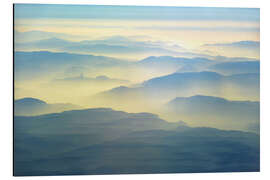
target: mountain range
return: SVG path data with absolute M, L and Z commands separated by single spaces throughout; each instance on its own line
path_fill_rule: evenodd
M 74 75 L 74 73 L 80 74 L 89 71 L 96 71 L 97 69 L 111 67 L 120 66 L 129 64 L 129 62 L 113 58 L 101 56 L 86 55 L 78 54 L 54 52 L 43 51 L 29 52 L 23 52 L 17 51 L 14 56 L 15 64 L 14 68 L 15 74 L 15 78 L 17 81 L 22 80 L 32 79 L 42 77 L 49 77 L 53 72 L 54 77 L 51 78 L 58 78 L 54 76 L 59 75 L 70 75 L 70 74 Z
M 164 103 L 176 97 L 188 96 L 192 96 L 198 94 L 208 95 L 211 96 L 226 97 L 230 99 L 240 99 L 242 100 L 249 99 L 257 101 L 259 100 L 259 74 L 255 73 L 243 74 L 239 74 L 227 76 L 214 72 L 203 71 L 205 72 L 195 72 L 175 73 L 164 76 L 153 78 L 142 83 L 134 87 L 120 86 L 104 92 L 98 94 L 92 97 L 98 100 L 102 103 L 106 102 L 110 104 L 111 103 L 112 107 L 116 107 L 120 105 L 121 109 L 126 103 L 130 106 L 135 105 L 141 102 L 140 106 L 148 102 L 152 105 Z M 132 102 L 132 104 L 129 103 L 129 97 L 136 97 Z
M 196 96 L 186 97 L 178 97 L 172 100 L 165 105 L 164 109 L 167 109 L 163 113 L 172 118 L 179 121 L 179 118 L 185 122 L 190 125 L 197 126 L 206 126 L 224 129 L 239 130 L 249 131 L 254 132 L 259 134 L 260 115 L 260 107 L 259 102 L 254 101 L 232 101 L 222 98 L 218 97 L 197 95 Z M 250 127 L 253 126 L 253 128 Z
M 161 119 L 157 115 L 146 113 L 128 113 L 105 108 L 97 108 L 95 109 L 75 110 L 37 116 L 26 117 L 24 116 L 15 116 L 14 121 L 14 139 L 15 143 L 14 150 L 14 175 L 18 176 L 35 175 L 65 175 L 88 174 L 151 173 L 173 173 L 212 172 L 234 172 L 259 171 L 260 167 L 259 142 L 259 136 L 255 134 L 238 131 L 227 131 L 211 128 L 192 128 L 182 123 L 169 123 Z
M 226 62 L 220 63 L 213 65 L 209 66 L 208 69 L 213 71 L 228 75 L 234 74 L 249 73 L 259 73 L 260 71 L 260 62 L 258 61 L 240 61 L 236 62 Z
M 65 78 L 54 79 L 54 82 L 59 83 L 97 83 L 114 84 L 127 84 L 130 82 L 127 80 L 113 78 L 109 78 L 109 77 L 104 75 L 98 76 L 97 76 L 94 78 L 90 77 L 86 77 L 82 74 L 80 74 L 80 76 L 71 77 Z
M 150 54 L 178 54 L 177 51 L 170 50 L 165 47 L 160 45 L 160 43 L 151 42 L 143 41 L 135 41 L 125 37 L 117 36 L 115 37 L 110 37 L 106 39 L 96 40 L 72 41 L 53 37 L 48 39 L 43 39 L 30 42 L 19 42 L 15 44 L 16 51 L 42 51 L 46 50 L 53 51 L 61 51 L 77 53 L 86 53 L 108 55 L 131 54 L 145 54 L 143 53 Z M 183 50 L 179 46 L 178 49 Z
M 103 74 L 105 69 L 107 72 L 114 71 L 122 72 L 121 76 L 115 78 L 121 78 L 128 75 L 135 78 L 139 75 L 140 73 L 144 80 L 158 76 L 170 74 L 176 72 L 189 72 L 212 71 L 228 75 L 244 73 L 259 73 L 259 61 L 236 60 L 232 59 L 225 62 L 198 57 L 194 58 L 190 58 L 167 56 L 150 56 L 141 60 L 132 62 L 120 59 L 102 56 L 87 55 L 57 52 L 40 51 L 32 52 L 26 52 L 16 51 L 14 56 L 15 62 L 14 71 L 15 69 L 15 79 L 18 81 L 23 80 L 45 78 L 43 77 L 48 77 L 55 79 L 72 76 L 83 74 L 90 75 L 109 75 L 107 74 Z M 52 78 L 52 72 L 54 75 Z

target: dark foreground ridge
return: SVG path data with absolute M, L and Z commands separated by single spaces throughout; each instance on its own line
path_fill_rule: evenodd
M 105 108 L 94 109 L 67 111 L 62 113 L 58 113 L 27 117 L 21 116 L 15 116 L 14 123 L 15 140 L 14 143 L 14 176 L 67 175 L 94 174 L 120 174 L 143 173 L 187 173 L 210 172 L 237 172 L 260 171 L 259 163 L 260 157 L 259 140 L 259 136 L 255 134 L 238 131 L 227 131 L 211 128 L 192 128 L 179 123 L 169 123 L 150 113 L 128 113 Z

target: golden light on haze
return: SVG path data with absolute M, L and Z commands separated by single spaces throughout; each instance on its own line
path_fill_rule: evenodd
M 19 18 L 15 20 L 15 25 L 14 29 L 19 33 L 34 31 L 38 31 L 51 33 L 51 37 L 57 36 L 57 33 L 62 34 L 61 39 L 68 40 L 74 42 L 89 40 L 105 40 L 112 37 L 122 37 L 127 38 L 134 42 L 142 42 L 151 44 L 156 47 L 168 50 L 168 52 L 160 52 L 159 50 L 131 52 L 92 52 L 89 48 L 89 52 L 70 50 L 66 50 L 67 53 L 86 54 L 118 58 L 125 61 L 138 61 L 151 56 L 165 56 L 184 57 L 184 53 L 194 53 L 196 57 L 200 57 L 200 55 L 233 57 L 260 58 L 259 49 L 241 49 L 232 47 L 208 46 L 205 44 L 230 43 L 242 41 L 260 41 L 260 36 L 259 32 L 260 24 L 258 21 L 239 21 L 217 20 L 125 20 L 99 19 L 73 19 Z M 98 76 L 106 76 L 112 79 L 128 80 L 128 82 L 103 83 L 87 81 L 56 81 L 62 78 L 77 77 L 80 73 L 71 73 L 67 76 L 63 71 L 53 71 L 38 77 L 34 77 L 31 79 L 15 80 L 15 98 L 34 97 L 45 101 L 48 103 L 71 103 L 86 108 L 103 107 L 107 107 L 128 112 L 148 112 L 157 114 L 161 117 L 169 121 L 176 121 L 183 120 L 192 126 L 202 126 L 212 124 L 215 128 L 217 124 L 211 116 L 205 116 L 201 118 L 213 120 L 214 121 L 210 123 L 202 121 L 199 123 L 196 121 L 199 117 L 182 114 L 182 119 L 161 110 L 164 104 L 176 97 L 187 97 L 199 94 L 221 97 L 231 100 L 246 100 L 259 101 L 259 94 L 258 89 L 244 91 L 243 89 L 234 84 L 224 84 L 221 90 L 215 92 L 212 87 L 197 89 L 190 89 L 187 91 L 171 92 L 166 96 L 160 95 L 156 92 L 156 96 L 149 97 L 142 93 L 130 93 L 125 96 L 106 96 L 103 98 L 97 98 L 99 94 L 121 86 L 132 88 L 143 85 L 141 84 L 149 79 L 171 74 L 178 71 L 179 67 L 170 67 L 154 68 L 134 66 L 118 66 L 113 67 L 91 68 L 85 67 L 83 74 L 85 77 L 94 79 Z M 18 51 L 39 51 L 62 52 L 65 50 L 51 49 L 50 47 L 25 49 L 22 48 Z M 225 127 L 226 124 L 221 121 L 219 125 L 223 126 L 228 129 L 233 127 Z M 24 42 L 30 42 L 31 38 L 25 37 Z
M 29 31 L 39 31 L 63 33 L 75 36 L 69 39 L 75 41 L 101 39 L 105 37 L 116 36 L 141 36 L 140 40 L 165 41 L 169 41 L 181 45 L 188 49 L 194 49 L 204 44 L 250 40 L 255 41 L 259 41 L 259 32 L 251 29 L 259 29 L 259 22 L 248 22 L 242 21 L 238 22 L 230 21 L 146 21 L 138 21 L 134 20 L 130 21 L 126 20 L 96 20 L 52 19 L 17 19 L 15 22 L 15 30 L 22 32 Z

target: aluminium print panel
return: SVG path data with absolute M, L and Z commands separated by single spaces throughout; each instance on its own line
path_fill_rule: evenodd
M 173 7 L 79 5 L 14 4 L 14 176 L 84 175 L 125 174 L 227 172 L 255 172 L 260 171 L 260 61 L 260 10 L 255 8 Z

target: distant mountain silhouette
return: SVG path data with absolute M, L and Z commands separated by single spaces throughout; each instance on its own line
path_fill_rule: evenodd
M 207 44 L 203 45 L 206 46 L 210 47 L 212 46 L 223 47 L 229 47 L 244 48 L 250 49 L 251 48 L 259 48 L 260 46 L 260 42 L 258 41 L 236 41 L 238 42 L 226 43 L 221 43 L 211 44 Z
M 79 109 L 82 107 L 71 104 L 59 104 L 61 103 L 55 104 L 48 104 L 44 101 L 34 98 L 21 98 L 23 99 L 18 99 L 14 101 L 14 113 L 16 116 L 21 115 L 27 116 L 32 115 L 37 115 L 50 113 L 57 112 L 65 111 L 66 110 Z
M 48 106 L 49 105 L 45 102 L 38 99 L 32 98 L 22 98 L 24 99 L 19 99 L 14 101 L 14 111 L 15 115 L 27 115 L 34 114 L 36 112 L 40 112 L 45 110 Z
M 231 74 L 251 73 L 259 73 L 260 71 L 260 62 L 258 61 L 244 61 L 240 62 L 226 62 L 213 65 L 208 68 L 208 69 L 213 70 L 217 72 L 230 75 Z
M 200 47 L 203 49 L 210 51 L 215 52 L 218 54 L 227 54 L 231 56 L 237 57 L 241 57 L 254 58 L 259 59 L 260 57 L 260 42 L 258 41 L 236 41 L 234 42 L 222 43 L 206 44 Z
M 71 41 L 53 37 L 52 38 L 44 39 L 39 40 L 30 42 L 19 42 L 15 44 L 15 49 L 18 51 L 25 51 L 44 50 L 48 50 L 52 51 L 52 50 L 72 52 L 79 53 L 91 53 L 114 54 L 118 54 L 122 53 L 126 54 L 131 53 L 143 53 L 147 52 L 150 53 L 152 52 L 170 54 L 177 53 L 177 52 L 165 48 L 159 45 L 148 42 L 135 41 L 128 38 L 119 36 L 120 37 L 112 37 L 102 40 L 97 40 Z
M 145 68 L 154 69 L 161 69 L 159 70 L 166 69 L 174 69 L 174 71 L 178 70 L 178 71 L 182 69 L 180 68 L 185 68 L 189 67 L 189 69 L 195 69 L 202 70 L 209 66 L 210 65 L 215 63 L 215 62 L 206 58 L 199 58 L 201 57 L 193 58 L 176 57 L 168 56 L 150 56 L 136 63 L 140 66 Z M 184 71 L 183 71 L 181 72 L 186 72 Z
M 122 86 L 114 88 L 108 91 L 103 92 L 96 95 L 95 98 L 99 99 L 102 102 L 108 100 L 108 103 L 113 102 L 118 102 L 112 105 L 114 107 L 118 105 L 120 100 L 125 105 L 125 100 L 129 100 L 130 97 L 137 97 L 133 101 L 134 104 L 141 99 L 145 101 L 152 101 L 158 103 L 164 103 L 176 97 L 180 96 L 192 96 L 196 94 L 200 94 L 223 97 L 227 97 L 227 96 L 235 98 L 246 99 L 259 100 L 259 83 L 260 81 L 259 74 L 254 73 L 246 74 L 241 74 L 229 76 L 225 76 L 215 72 L 195 72 L 175 73 L 164 76 L 153 78 L 144 82 L 140 86 L 134 87 L 130 87 Z
M 36 30 L 30 31 L 25 31 L 23 32 L 15 30 L 14 36 L 15 40 L 15 47 L 17 43 L 18 44 L 22 44 L 27 45 L 27 43 L 33 43 L 34 41 L 38 41 L 46 39 L 56 38 L 61 39 L 59 38 L 66 39 L 78 37 L 82 37 L 77 35 L 75 35 L 77 36 L 63 33 L 58 33 L 52 32 L 40 31 Z
M 17 48 L 20 48 L 20 46 L 23 46 L 23 48 L 34 48 L 47 49 L 51 47 L 51 48 L 65 46 L 70 46 L 75 43 L 73 43 L 70 41 L 65 40 L 58 38 L 52 37 L 54 38 L 44 39 L 37 41 L 24 43 L 20 44 L 22 43 L 17 43 Z
M 220 56 L 214 56 L 213 60 L 217 61 L 217 63 L 224 62 L 235 62 L 244 61 L 242 62 L 249 61 L 259 61 L 259 58 L 242 57 L 230 57 L 222 56 L 218 55 Z
M 158 65 L 163 64 L 163 65 L 167 63 L 171 63 L 172 65 L 183 64 L 200 63 L 200 65 L 205 65 L 207 63 L 211 63 L 212 61 L 206 58 L 199 58 L 201 57 L 193 58 L 176 57 L 170 56 L 150 56 L 138 62 L 139 64 L 148 65 Z
M 58 83 L 64 82 L 71 83 L 81 82 L 88 83 L 98 83 L 119 84 L 127 84 L 130 82 L 127 80 L 113 78 L 109 78 L 109 77 L 104 75 L 98 76 L 94 77 L 96 78 L 86 77 L 82 74 L 79 76 L 71 77 L 59 79 L 55 79 L 54 81 Z
M 14 123 L 15 135 L 14 158 L 14 172 L 16 176 L 34 175 L 103 174 L 136 173 L 178 173 L 183 172 L 187 173 L 196 172 L 232 172 L 259 171 L 260 156 L 259 151 L 259 136 L 252 133 L 246 133 L 238 131 L 226 131 L 210 128 L 193 128 L 186 126 L 181 123 L 169 123 L 159 118 L 156 115 L 147 113 L 128 113 L 105 108 L 79 110 L 29 117 L 15 116 Z
M 77 54 L 69 53 L 50 52 L 46 51 L 26 52 L 17 51 L 14 56 L 15 64 L 14 68 L 15 72 L 15 80 L 18 81 L 20 80 L 37 79 L 41 77 L 50 77 L 54 79 L 60 77 L 51 77 L 52 75 L 62 73 L 63 75 L 70 76 L 78 75 L 82 73 L 94 72 L 98 72 L 112 67 L 112 71 L 116 71 L 120 68 L 128 72 L 139 73 L 143 73 L 147 79 L 175 72 L 183 73 L 184 72 L 191 72 L 212 71 L 228 75 L 244 73 L 259 73 L 259 61 L 237 62 L 229 62 L 217 64 L 217 61 L 206 59 L 208 58 L 189 58 L 166 56 L 154 57 L 156 56 L 151 56 L 140 61 L 132 62 L 109 57 Z
M 205 83 L 209 83 L 209 84 L 213 83 L 214 84 L 218 84 L 219 82 L 223 77 L 223 76 L 215 72 L 209 72 L 203 71 L 205 72 L 193 72 L 179 73 L 175 73 L 165 76 L 154 78 L 147 81 L 143 83 L 144 87 L 148 88 L 163 88 L 174 87 L 174 88 L 183 86 L 182 87 L 195 84 L 194 85 L 198 84 L 199 85 Z
M 84 67 L 80 69 L 86 70 L 102 68 L 111 67 L 127 65 L 130 63 L 128 62 L 113 58 L 101 56 L 86 55 L 67 53 L 50 52 L 46 51 L 26 52 L 20 52 L 16 51 L 14 56 L 15 64 L 14 68 L 15 72 L 15 80 L 21 80 L 37 78 L 51 75 L 52 72 L 58 72 L 71 70 L 77 67 Z M 83 73 L 81 70 L 79 73 Z
M 29 98 L 31 97 L 27 98 L 26 98 L 15 100 L 15 105 L 24 105 L 29 106 L 27 105 L 31 106 L 30 105 L 36 106 L 41 105 L 41 106 L 46 105 L 48 104 L 46 102 L 35 98 Z
M 174 99 L 167 104 L 165 108 L 167 109 L 166 113 L 171 116 L 177 119 L 182 116 L 182 120 L 186 122 L 195 126 L 207 126 L 225 129 L 229 129 L 250 131 L 254 132 L 259 133 L 258 128 L 257 130 L 249 128 L 251 125 L 255 125 L 259 126 L 259 121 L 260 107 L 259 102 L 245 101 L 230 101 L 223 98 L 209 96 L 195 95 L 197 96 L 185 97 L 178 97 Z

